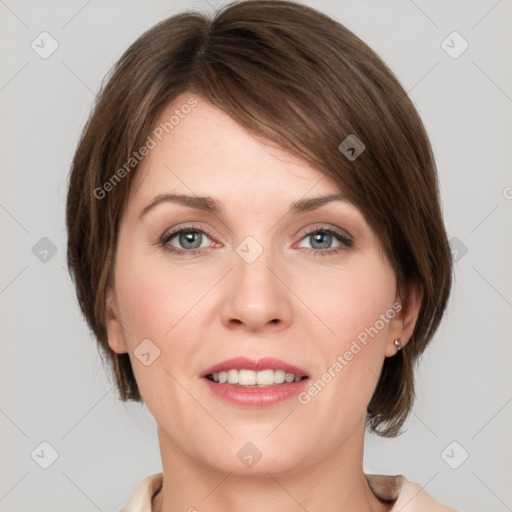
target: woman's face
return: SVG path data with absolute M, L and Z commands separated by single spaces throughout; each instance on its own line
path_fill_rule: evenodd
M 161 443 L 175 451 L 225 471 L 278 473 L 301 470 L 325 458 L 334 457 L 352 443 L 362 443 L 366 411 L 385 357 L 397 353 L 392 340 L 406 336 L 399 308 L 394 272 L 379 246 L 378 240 L 358 209 L 345 199 L 313 203 L 309 201 L 330 195 L 343 195 L 334 183 L 306 162 L 258 141 L 223 112 L 196 95 L 184 94 L 167 107 L 156 124 L 160 126 L 176 114 L 170 133 L 152 137 L 154 143 L 137 174 L 120 227 L 114 285 L 107 296 L 109 345 L 117 352 L 128 352 L 143 400 L 158 424 Z M 219 379 L 229 378 L 231 383 L 212 382 L 204 373 L 219 363 L 242 356 L 250 361 L 228 362 Z M 167 199 L 147 208 L 161 194 L 187 195 L 189 205 Z M 266 388 L 235 384 L 237 375 L 244 382 L 275 382 Z M 303 381 L 278 383 L 287 372 Z M 193 108 L 182 108 L 192 96 L 198 102 Z M 220 210 L 206 209 L 215 202 Z M 259 369 L 262 373 L 234 371 Z M 281 360 L 260 362 L 263 357 Z

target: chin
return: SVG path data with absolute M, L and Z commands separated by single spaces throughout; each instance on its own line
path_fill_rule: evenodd
M 230 472 L 239 476 L 268 477 L 268 472 L 274 475 L 281 474 L 291 474 L 304 468 L 308 465 L 306 461 L 313 456 L 314 451 L 308 456 L 309 451 L 302 443 L 299 449 L 294 443 L 281 442 L 278 438 L 271 440 L 265 439 L 266 434 L 254 435 L 246 435 L 236 436 L 223 446 L 218 443 L 218 439 L 211 442 L 223 451 L 219 453 L 209 453 L 210 457 L 204 459 L 205 463 L 225 473 Z M 206 451 L 202 451 L 203 456 Z
M 292 459 L 284 454 L 280 457 L 274 453 L 272 458 L 266 457 L 263 453 L 260 459 L 255 458 L 251 461 L 248 459 L 240 461 L 235 454 L 235 458 L 224 458 L 215 465 L 217 469 L 223 472 L 228 473 L 242 477 L 247 477 L 256 478 L 260 477 L 268 478 L 268 473 L 274 475 L 287 474 L 291 474 L 301 469 L 299 462 Z

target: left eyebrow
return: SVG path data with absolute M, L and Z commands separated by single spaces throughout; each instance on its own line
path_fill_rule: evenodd
M 296 215 L 314 210 L 330 202 L 337 201 L 350 202 L 347 197 L 340 194 L 330 194 L 330 195 L 314 197 L 315 198 L 303 199 L 299 200 L 291 204 L 287 213 L 287 215 Z
M 224 215 L 224 209 L 220 202 L 209 196 L 193 196 L 182 194 L 165 193 L 157 196 L 140 212 L 139 219 L 151 209 L 160 203 L 169 202 L 183 205 L 184 206 L 219 215 Z M 301 199 L 291 204 L 286 215 L 296 215 L 314 210 L 330 202 L 339 201 L 350 202 L 346 197 L 340 194 L 329 194 L 331 195 L 322 196 L 306 199 Z

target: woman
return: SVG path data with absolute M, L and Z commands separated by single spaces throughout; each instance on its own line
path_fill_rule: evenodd
M 365 475 L 362 464 L 365 427 L 384 437 L 398 436 L 414 400 L 414 363 L 432 338 L 447 304 L 451 282 L 451 256 L 441 214 L 434 158 L 421 120 L 396 78 L 368 46 L 337 22 L 311 8 L 292 2 L 258 0 L 232 3 L 211 18 L 197 13 L 184 13 L 165 20 L 140 37 L 120 59 L 102 90 L 77 148 L 70 177 L 67 205 L 68 261 L 82 311 L 112 365 L 121 400 L 142 400 L 157 422 L 163 472 L 144 479 L 124 511 L 241 510 L 448 511 L 417 485 L 402 476 Z

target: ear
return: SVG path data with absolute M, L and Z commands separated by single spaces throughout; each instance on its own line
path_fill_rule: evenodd
M 120 319 L 116 297 L 112 288 L 109 288 L 106 293 L 106 310 L 105 314 L 106 318 L 106 327 L 108 339 L 108 344 L 113 351 L 119 354 L 128 352 L 127 346 L 125 340 L 123 327 Z
M 386 344 L 386 357 L 390 357 L 396 354 L 398 350 L 394 343 L 398 338 L 402 348 L 409 342 L 414 330 L 422 304 L 423 294 L 417 284 L 410 284 L 405 292 L 404 290 L 398 292 L 393 309 L 398 312 L 390 322 Z

